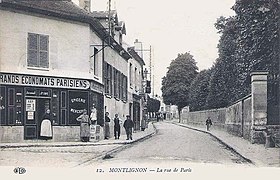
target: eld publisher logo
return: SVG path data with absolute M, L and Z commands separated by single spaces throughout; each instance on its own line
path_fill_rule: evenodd
M 26 173 L 26 169 L 22 167 L 17 167 L 14 169 L 14 173 L 17 174 L 22 174 Z

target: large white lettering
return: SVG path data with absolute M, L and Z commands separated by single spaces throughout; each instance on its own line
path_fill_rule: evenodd
M 51 87 L 64 88 L 84 89 L 89 89 L 90 85 L 89 81 L 85 80 L 76 79 L 64 78 L 46 77 L 42 76 L 26 75 L 18 75 L 10 74 L 0 73 L 0 84 L 18 85 L 35 86 Z

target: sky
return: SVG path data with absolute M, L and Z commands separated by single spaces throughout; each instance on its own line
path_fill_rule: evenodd
M 230 9 L 234 4 L 235 0 L 206 0 L 202 1 L 194 0 L 112 0 L 111 7 L 117 10 L 119 20 L 125 22 L 127 33 L 124 37 L 124 41 L 132 46 L 136 38 L 143 43 L 144 49 L 148 49 L 151 44 L 152 48 L 152 74 L 154 81 L 154 94 L 161 95 L 161 89 L 160 91 L 162 77 L 166 75 L 167 69 L 171 61 L 177 57 L 178 53 L 183 53 L 188 52 L 193 55 L 199 69 L 199 71 L 211 67 L 216 58 L 218 57 L 217 46 L 220 36 L 215 29 L 214 24 L 219 16 L 229 16 L 234 15 L 234 11 Z M 92 9 L 95 11 L 101 11 L 108 10 L 108 0 L 92 0 Z M 149 51 L 143 54 L 146 64 L 149 64 Z

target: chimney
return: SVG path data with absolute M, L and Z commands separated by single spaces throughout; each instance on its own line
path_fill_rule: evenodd
M 143 51 L 142 42 L 140 42 L 137 38 L 134 43 L 135 49 L 135 50 L 142 59 L 143 59 Z
M 91 12 L 91 0 L 79 0 L 79 6 L 83 9 L 89 12 Z

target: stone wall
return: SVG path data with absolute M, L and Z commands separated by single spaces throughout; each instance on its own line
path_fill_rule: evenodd
M 53 138 L 52 140 L 56 142 L 61 141 L 59 142 L 76 141 L 80 141 L 80 126 L 53 126 Z
M 213 127 L 214 128 L 218 128 L 223 129 L 225 128 L 224 123 L 225 125 L 226 113 L 226 108 L 222 108 L 220 109 L 214 109 L 203 111 L 190 112 L 186 112 L 182 111 L 182 122 L 184 123 L 201 126 L 205 126 L 205 122 L 208 117 L 210 117 L 212 121 Z
M 210 117 L 213 125 L 212 128 L 217 129 L 224 130 L 231 134 L 241 137 L 243 137 L 249 140 L 250 140 L 250 131 L 252 118 L 251 114 L 252 110 L 251 105 L 251 96 L 248 96 L 238 101 L 232 105 L 226 108 L 214 109 L 202 111 L 190 112 L 186 111 L 182 111 L 182 122 L 185 123 L 198 126 L 205 126 L 205 122 L 208 117 Z
M 267 111 L 268 113 L 267 104 L 267 72 L 252 72 L 251 75 L 251 95 L 247 96 L 228 107 L 219 109 L 210 110 L 193 112 L 189 112 L 184 109 L 182 118 L 184 123 L 196 125 L 205 125 L 206 116 L 210 116 L 213 122 L 213 127 L 225 130 L 229 133 L 250 140 L 251 143 L 256 143 L 260 144 L 269 143 L 269 134 L 276 139 L 280 136 L 280 126 L 276 125 L 272 126 L 267 123 Z
M 22 142 L 25 140 L 23 139 L 24 127 L 22 126 L 0 126 L 0 142 L 4 143 L 11 142 Z
M 243 104 L 243 122 L 244 120 L 243 125 L 243 134 L 242 136 L 246 139 L 250 140 L 250 136 L 252 120 L 252 107 L 251 109 L 252 103 L 252 99 L 250 98 L 246 98 L 248 99 L 244 99 Z

